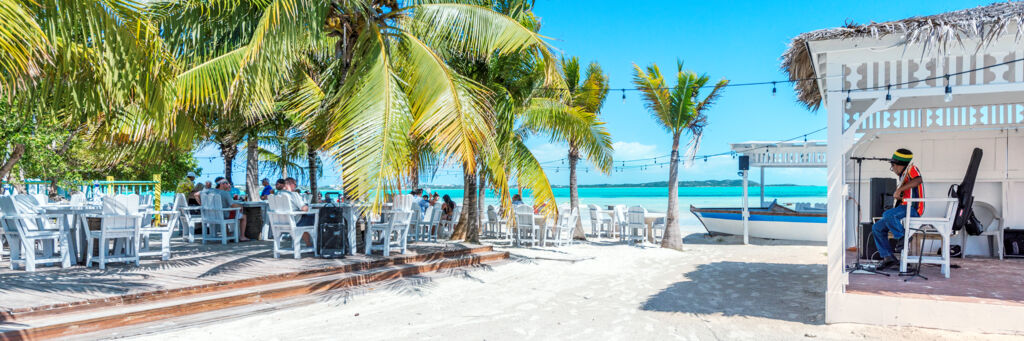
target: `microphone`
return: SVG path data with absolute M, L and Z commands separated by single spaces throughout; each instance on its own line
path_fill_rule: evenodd
M 890 158 L 870 157 L 864 157 L 852 156 L 848 158 L 851 160 L 856 160 L 881 161 L 891 161 L 891 159 Z

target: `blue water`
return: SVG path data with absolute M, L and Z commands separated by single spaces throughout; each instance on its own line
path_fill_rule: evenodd
M 640 205 L 654 212 L 663 212 L 667 211 L 668 187 L 589 187 L 579 189 L 581 205 L 594 204 L 601 206 L 622 204 L 627 206 Z M 701 207 L 738 207 L 742 205 L 742 187 L 680 187 L 679 192 L 679 214 L 681 226 L 690 231 L 703 230 L 699 222 L 689 211 L 690 205 Z M 781 204 L 789 204 L 799 202 L 826 203 L 826 186 L 770 186 L 765 188 L 765 202 L 776 200 Z M 443 196 L 447 194 L 456 202 L 461 203 L 463 196 L 463 189 L 437 189 L 436 192 Z M 569 202 L 569 188 L 554 188 L 553 192 L 557 203 Z M 759 187 L 751 187 L 749 191 L 751 207 L 759 206 L 760 196 Z M 489 190 L 485 199 L 487 204 L 498 205 L 498 198 Z M 589 213 L 584 209 L 582 213 L 585 227 L 589 228 Z M 524 191 L 524 202 L 532 203 L 529 191 Z M 166 196 L 162 199 L 167 203 L 173 202 L 173 198 Z M 432 193 L 436 191 L 429 188 L 424 188 Z

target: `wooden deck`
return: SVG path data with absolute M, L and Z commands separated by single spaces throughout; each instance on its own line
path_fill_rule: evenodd
M 66 269 L 56 266 L 39 268 L 33 273 L 10 269 L 7 259 L 0 261 L 0 322 L 16 320 L 20 318 L 73 310 L 77 307 L 93 308 L 104 305 L 117 305 L 140 301 L 216 291 L 230 287 L 248 286 L 333 272 L 355 271 L 398 264 L 403 264 L 468 253 L 481 249 L 479 245 L 472 247 L 457 243 L 412 243 L 406 255 L 394 254 L 390 257 L 357 255 L 339 259 L 317 259 L 307 254 L 301 259 L 283 258 L 273 259 L 271 242 L 257 241 L 235 244 L 192 244 L 175 241 L 172 246 L 172 258 L 168 261 L 160 261 L 159 257 L 143 258 L 140 266 L 109 263 L 106 270 L 76 266 Z
M 986 258 L 954 258 L 951 263 L 955 266 L 951 271 L 951 277 L 947 279 L 941 274 L 938 265 L 923 265 L 921 273 L 929 279 L 915 278 L 905 282 L 908 277 L 897 276 L 898 269 L 886 271 L 891 277 L 871 274 L 850 274 L 846 291 L 850 293 L 926 299 L 931 300 L 1006 305 L 1024 306 L 1024 259 L 1016 258 L 1002 260 Z M 848 253 L 847 261 L 852 264 L 855 259 L 854 253 Z

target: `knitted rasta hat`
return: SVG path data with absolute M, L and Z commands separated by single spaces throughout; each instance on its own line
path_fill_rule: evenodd
M 913 157 L 913 153 L 909 150 L 904 148 L 900 148 L 893 154 L 890 163 L 905 166 L 909 164 Z

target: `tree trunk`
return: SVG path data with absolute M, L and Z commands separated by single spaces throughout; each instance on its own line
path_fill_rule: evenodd
M 463 189 L 464 195 L 462 205 L 462 210 L 460 214 L 459 223 L 453 228 L 453 232 L 450 238 L 452 240 L 462 240 L 466 239 L 467 233 L 471 225 L 476 225 L 475 231 L 479 229 L 477 202 L 476 176 L 473 168 L 467 167 L 464 163 L 463 167 L 464 177 L 464 185 Z
M 570 179 L 570 210 L 575 210 L 578 214 L 580 213 L 579 204 L 577 173 L 577 164 L 579 160 L 579 150 L 574 144 L 570 143 L 568 156 Z M 575 230 L 574 228 L 573 238 L 577 240 L 586 240 L 585 231 L 583 230 L 582 219 L 577 219 Z
M 258 164 L 259 160 L 258 151 L 258 141 L 254 133 L 253 135 L 249 137 L 246 147 L 247 160 L 246 165 L 246 185 L 247 201 L 256 201 L 260 200 L 261 189 L 259 185 L 258 172 Z
M 26 148 L 25 144 L 15 144 L 14 148 L 9 157 L 3 164 L 0 168 L 0 180 L 9 181 L 9 176 L 15 164 L 24 156 L 25 148 Z
M 476 210 L 477 212 L 477 218 L 476 223 L 470 226 L 467 230 L 466 242 L 479 243 L 479 238 L 481 233 L 481 229 L 483 225 L 483 216 L 486 206 L 486 179 L 483 171 L 478 171 L 479 178 L 477 184 L 477 202 L 478 206 Z
M 309 184 L 310 192 L 312 196 L 311 203 L 320 203 L 319 195 L 317 179 L 318 179 L 317 154 L 315 150 L 312 150 L 307 153 L 307 158 L 309 170 Z
M 673 133 L 673 141 L 670 161 L 670 165 L 668 185 L 668 206 L 666 214 L 666 226 L 661 246 L 664 248 L 668 248 L 681 251 L 683 248 L 682 235 L 677 217 L 678 209 L 678 181 L 679 149 L 680 132 Z
M 279 167 L 281 170 L 281 179 L 287 179 L 289 174 L 286 165 L 279 165 Z
M 410 175 L 410 188 L 414 190 L 419 188 L 419 167 L 418 160 L 413 160 L 415 161 L 411 164 Z
M 219 145 L 224 164 L 224 178 L 233 184 L 232 177 L 232 169 L 233 161 L 237 154 L 237 146 L 233 143 L 228 143 L 226 142 Z

